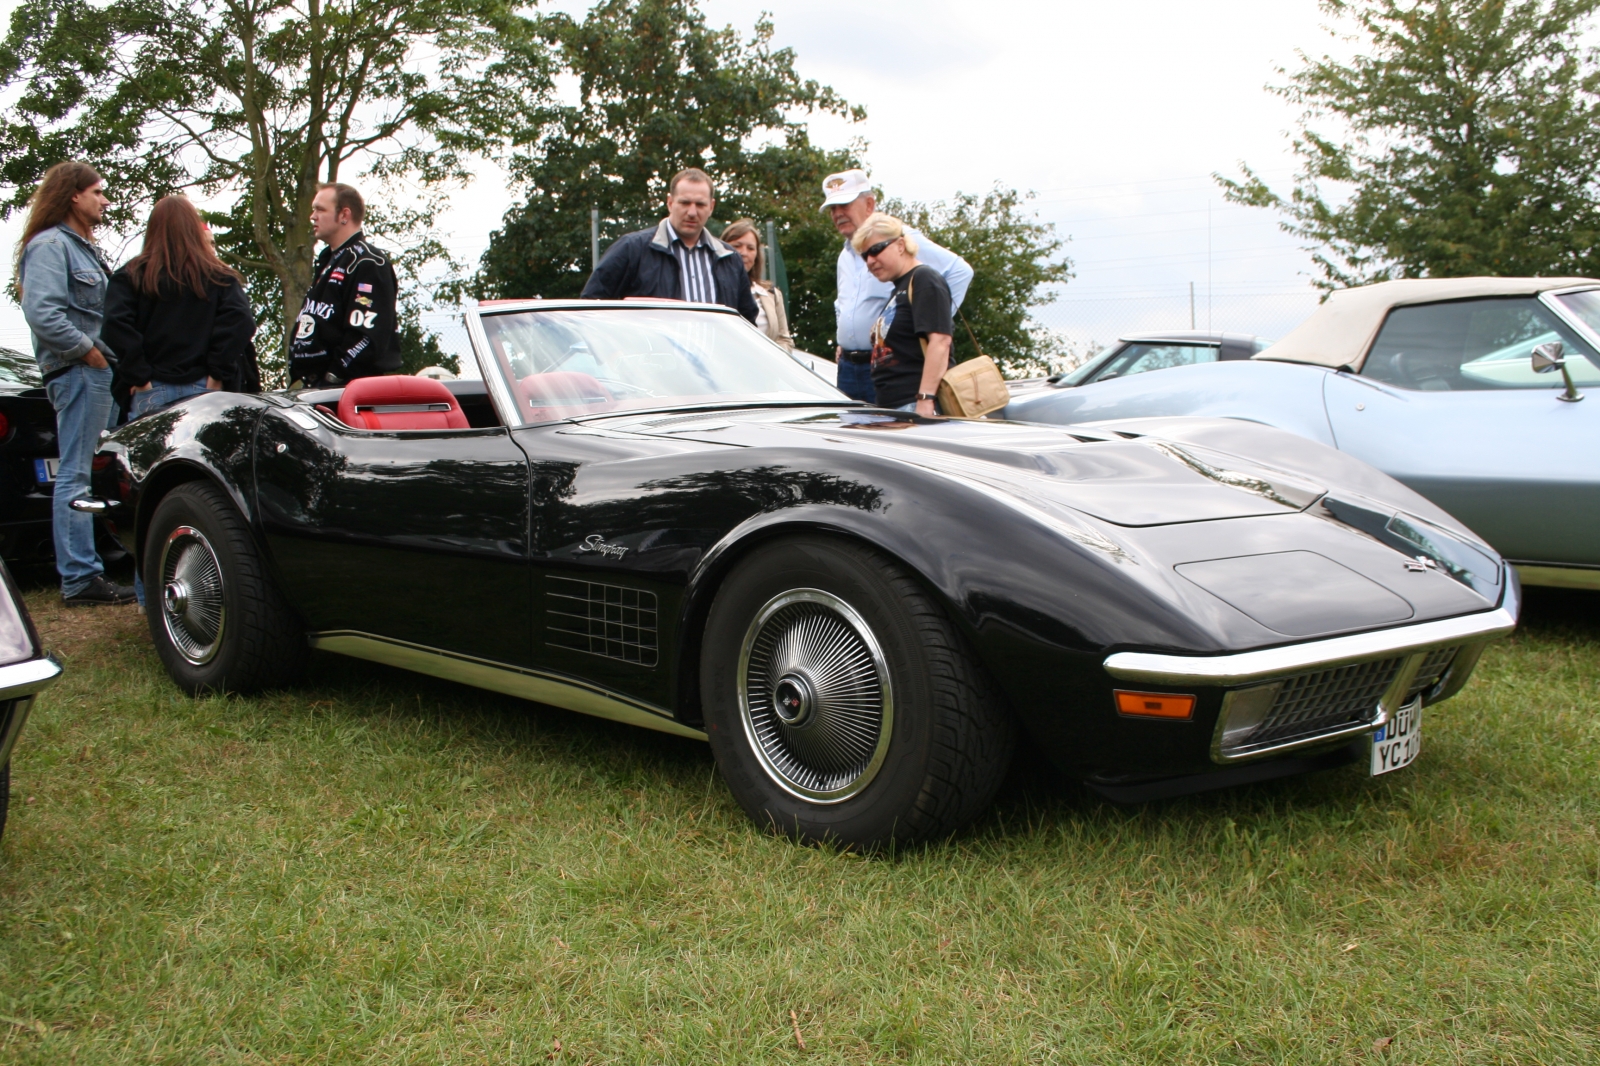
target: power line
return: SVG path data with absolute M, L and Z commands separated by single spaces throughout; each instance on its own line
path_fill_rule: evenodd
M 1208 257 L 1204 250 L 1197 252 L 1172 253 L 1111 259 L 1074 260 L 1074 269 L 1100 268 L 1113 265 L 1160 261 L 1176 262 L 1187 261 L 1203 261 Z M 1213 256 L 1214 260 L 1218 262 L 1264 257 L 1270 255 L 1305 255 L 1304 251 L 1297 248 L 1263 247 L 1259 248 L 1233 250 L 1234 254 Z

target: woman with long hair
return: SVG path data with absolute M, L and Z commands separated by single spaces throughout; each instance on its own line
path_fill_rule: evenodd
M 118 381 L 132 392 L 130 416 L 134 418 L 202 392 L 222 388 L 239 375 L 241 359 L 250 347 L 256 327 L 240 276 L 217 257 L 203 220 L 189 198 L 179 194 L 164 197 L 152 209 L 141 252 L 112 275 L 103 332 L 119 356 Z
M 108 427 L 113 406 L 110 392 L 116 348 L 101 338 L 109 272 L 92 238 L 108 204 L 101 176 L 89 164 L 70 160 L 50 167 L 31 198 L 16 258 L 15 287 L 32 334 L 34 353 L 55 415 L 59 463 L 53 488 L 53 539 L 63 601 L 70 606 L 126 603 L 133 599 L 132 589 L 109 582 L 94 544 L 94 516 L 69 509 L 72 501 L 89 495 L 91 468 L 101 431 Z
M 739 253 L 749 278 L 758 310 L 755 324 L 772 339 L 787 349 L 793 350 L 795 345 L 789 330 L 783 296 L 772 281 L 763 279 L 765 258 L 765 250 L 760 242 L 755 222 L 747 218 L 741 218 L 729 224 L 721 235 L 721 240 Z

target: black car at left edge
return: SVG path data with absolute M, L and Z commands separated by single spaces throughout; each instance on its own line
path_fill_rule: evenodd
M 851 402 L 728 310 L 680 303 L 533 300 L 479 305 L 466 316 L 481 382 L 372 377 L 338 390 L 196 397 L 123 426 L 106 443 L 115 460 L 96 490 L 142 567 L 155 648 L 178 685 L 191 692 L 292 684 L 312 647 L 364 658 L 709 742 L 726 782 L 753 819 L 798 837 L 866 847 L 945 835 L 985 810 L 1020 737 L 1106 796 L 1133 801 L 1366 760 L 1374 774 L 1409 764 L 1419 748 L 1422 710 L 1461 689 L 1486 642 L 1515 626 L 1519 588 L 1493 549 L 1419 495 L 1342 453 L 1267 427 L 1219 419 L 1150 419 L 1065 428 L 909 416 Z
M 55 414 L 45 392 L 35 360 L 29 355 L 0 347 L 0 557 L 13 560 L 48 559 L 53 555 L 51 506 L 57 453 Z
M 19 563 L 47 562 L 54 556 L 52 508 L 59 453 L 55 412 L 49 400 L 34 357 L 11 349 L 0 348 L 0 558 Z M 96 548 L 107 562 L 122 558 L 122 551 L 108 519 L 102 516 L 96 523 Z M 96 456 L 95 467 L 101 469 L 110 457 Z

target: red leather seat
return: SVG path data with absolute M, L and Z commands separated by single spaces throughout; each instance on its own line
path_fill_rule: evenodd
M 539 421 L 569 417 L 573 415 L 608 410 L 614 403 L 614 398 L 606 387 L 589 374 L 572 371 L 552 371 L 529 375 L 519 381 L 529 408 L 528 417 L 533 421 Z
M 409 376 L 389 375 L 355 379 L 345 386 L 336 411 L 339 420 L 356 429 L 375 430 L 467 429 L 469 424 L 456 398 L 439 380 Z

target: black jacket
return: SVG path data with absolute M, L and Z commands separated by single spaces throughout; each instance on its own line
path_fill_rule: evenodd
M 197 297 L 191 289 L 163 278 L 155 295 L 141 291 L 133 274 L 126 265 L 114 273 L 107 289 L 102 335 L 118 359 L 117 380 L 124 387 L 138 387 L 155 380 L 176 385 L 194 382 L 208 375 L 219 379 L 229 388 L 241 377 L 241 360 L 250 357 L 256 325 L 248 298 L 237 280 L 208 284 L 205 298 Z
M 637 296 L 683 299 L 680 270 L 671 250 L 668 221 L 664 220 L 655 227 L 627 234 L 612 244 L 592 274 L 581 294 L 583 298 L 614 299 Z M 757 308 L 749 276 L 736 250 L 703 230 L 700 240 L 707 242 L 715 257 L 713 271 L 718 303 L 734 308 L 752 323 L 757 319 Z
M 325 374 L 346 381 L 359 377 L 389 373 L 399 369 L 401 362 L 396 316 L 397 279 L 389 256 L 370 245 L 359 231 L 337 249 L 324 248 L 316 260 L 314 278 L 297 321 L 290 351 L 290 380 L 321 384 Z

